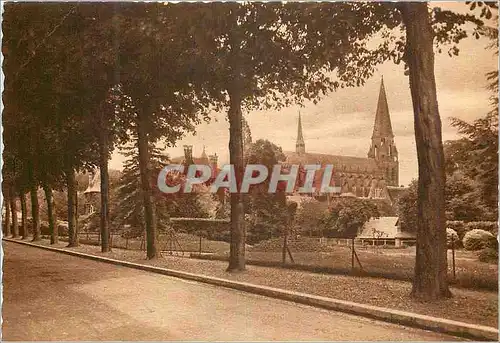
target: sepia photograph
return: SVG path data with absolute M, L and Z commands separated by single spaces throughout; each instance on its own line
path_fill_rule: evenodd
M 45 1 L 1 1 L 2 74 L 1 131 L 1 341 L 499 341 L 498 281 L 498 114 L 499 110 L 498 1 L 351 1 L 217 2 Z

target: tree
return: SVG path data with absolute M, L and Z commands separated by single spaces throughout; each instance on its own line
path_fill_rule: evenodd
M 452 118 L 452 125 L 458 128 L 458 132 L 464 137 L 460 140 L 454 143 L 448 143 L 456 148 L 451 160 L 456 169 L 462 170 L 464 174 L 471 179 L 476 181 L 479 189 L 479 196 L 493 213 L 496 219 L 498 199 L 498 193 L 495 191 L 498 187 L 498 178 L 496 177 L 498 173 L 498 113 L 489 113 L 485 117 L 477 119 L 471 124 L 457 118 Z
M 193 83 L 204 85 L 206 90 L 215 101 L 223 104 L 227 109 L 230 131 L 230 162 L 235 168 L 236 183 L 241 184 L 244 168 L 242 134 L 242 108 L 277 108 L 307 99 L 315 99 L 328 90 L 344 86 L 360 85 L 374 70 L 368 65 L 382 58 L 377 50 L 373 53 L 367 48 L 365 38 L 376 32 L 389 21 L 394 10 L 370 4 L 365 7 L 346 3 L 324 4 L 270 3 L 220 4 L 207 5 L 189 4 L 168 5 L 171 14 L 182 13 L 184 20 L 177 28 L 180 35 L 188 32 L 192 42 L 186 46 L 184 59 L 195 66 Z M 231 239 L 228 271 L 245 270 L 245 246 L 246 232 L 244 224 L 244 196 L 239 193 L 231 193 Z M 367 23 L 365 19 L 373 8 L 378 8 L 380 15 L 387 19 L 383 25 L 376 22 Z M 335 71 L 335 77 L 327 77 L 326 71 Z M 317 22 L 310 18 L 323 18 Z
M 301 199 L 300 206 L 298 207 L 295 224 L 296 224 L 298 231 L 302 234 L 308 233 L 309 237 L 313 237 L 313 231 L 317 235 L 323 236 L 324 217 L 327 212 L 328 208 L 328 204 L 325 202 L 321 202 L 311 197 L 312 198 L 305 198 Z
M 409 186 L 406 190 L 398 199 L 396 204 L 397 212 L 399 219 L 400 225 L 402 230 L 409 232 L 416 232 L 416 225 L 418 217 L 418 208 L 417 204 L 418 200 L 418 180 L 412 180 Z
M 434 299 L 450 296 L 447 277 L 447 256 L 445 222 L 445 181 L 444 158 L 441 130 L 441 124 L 438 107 L 434 71 L 434 56 L 433 45 L 435 34 L 430 21 L 427 3 L 401 3 L 400 8 L 406 30 L 406 61 L 409 71 L 409 77 L 414 113 L 415 133 L 419 171 L 417 208 L 418 208 L 415 276 L 413 280 L 412 295 L 417 298 Z
M 257 185 L 252 186 L 249 193 L 244 195 L 245 199 L 245 211 L 250 219 L 248 223 L 249 227 L 247 241 L 252 244 L 267 239 L 281 235 L 284 231 L 284 227 L 288 224 L 288 216 L 286 199 L 284 190 L 279 189 L 274 193 L 268 193 L 270 178 L 273 167 L 286 158 L 280 147 L 267 140 L 259 139 L 247 148 L 245 159 L 245 164 L 258 164 L 266 166 L 269 174 L 265 181 Z
M 330 228 L 337 232 L 341 237 L 350 238 L 355 238 L 362 227 L 370 218 L 379 218 L 379 213 L 376 205 L 369 200 L 354 198 L 337 198 L 332 202 L 324 219 L 324 224 L 326 228 Z
M 131 231 L 127 234 L 132 237 L 142 237 L 146 229 L 145 224 L 145 216 L 141 190 L 141 179 L 139 165 L 139 156 L 137 138 L 135 145 L 121 148 L 122 154 L 128 158 L 124 164 L 124 169 L 117 186 L 116 195 L 117 202 L 113 206 L 111 213 L 114 226 L 119 228 L 126 224 L 131 226 Z M 165 198 L 160 191 L 154 192 L 154 202 L 156 205 L 156 225 L 162 232 L 169 226 L 169 211 L 165 203 Z M 169 161 L 168 157 L 162 154 L 159 149 L 150 144 L 149 153 L 151 157 L 150 166 L 152 173 L 157 175 L 160 171 Z
M 25 193 L 21 191 L 19 196 L 20 200 L 21 210 L 21 223 L 22 239 L 27 239 L 29 234 L 29 230 L 27 224 L 27 210 L 26 197 L 26 193 Z
M 447 11 L 435 11 L 432 20 L 426 3 L 401 3 L 396 5 L 400 11 L 406 32 L 406 41 L 403 59 L 407 65 L 414 112 L 415 132 L 419 170 L 418 189 L 417 247 L 415 273 L 413 281 L 412 294 L 416 298 L 432 300 L 451 296 L 447 278 L 447 258 L 445 220 L 445 168 L 443 147 L 434 73 L 434 43 L 452 42 L 457 43 L 468 34 L 457 28 L 469 21 L 476 24 L 475 36 L 479 38 L 481 32 L 478 28 L 482 27 L 482 22 L 471 15 L 456 15 Z M 477 6 L 484 6 L 480 17 L 491 18 L 491 8 L 498 8 L 497 4 L 478 1 L 472 1 L 471 6 L 472 11 Z M 448 25 L 432 26 L 444 18 Z M 453 46 L 451 53 L 458 54 L 458 48 Z
M 126 98 L 126 107 L 120 116 L 128 130 L 134 132 L 138 140 L 139 165 L 147 238 L 147 257 L 151 259 L 156 258 L 156 224 L 152 185 L 152 175 L 149 166 L 149 145 L 161 141 L 171 147 L 184 133 L 194 131 L 194 124 L 199 122 L 201 117 L 206 116 L 205 112 L 209 106 L 203 93 L 197 92 L 195 87 L 184 74 L 193 72 L 193 66 L 186 63 L 182 57 L 185 47 L 184 35 L 175 35 L 176 23 L 162 3 L 153 4 L 132 4 L 122 5 L 114 18 L 120 39 L 117 55 L 118 64 L 114 66 L 119 76 L 121 90 Z
M 9 193 L 3 191 L 3 208 L 5 211 L 5 216 L 1 215 L 4 219 L 4 231 L 3 233 L 5 237 L 7 237 L 11 235 L 11 222 L 10 217 L 11 213 L 10 208 L 10 202 L 8 197 L 5 196 Z

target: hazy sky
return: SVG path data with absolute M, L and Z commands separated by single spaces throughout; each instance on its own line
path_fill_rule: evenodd
M 411 98 L 408 81 L 408 77 L 403 75 L 403 68 L 392 63 L 386 63 L 378 68 L 378 73 L 361 88 L 342 89 L 328 95 L 316 105 L 307 102 L 303 108 L 297 106 L 285 108 L 280 111 L 253 111 L 245 114 L 251 130 L 253 141 L 261 138 L 268 139 L 282 147 L 286 151 L 295 151 L 298 112 L 301 112 L 306 151 L 339 155 L 366 157 L 369 148 L 377 102 L 381 75 L 383 74 L 396 145 L 399 151 L 400 171 L 400 183 L 405 185 L 418 175 Z M 446 53 L 436 55 L 435 68 L 439 107 L 443 125 L 443 140 L 456 139 L 456 129 L 450 126 L 449 117 L 456 117 L 470 121 L 485 115 L 490 109 L 488 100 L 490 93 L 485 90 L 486 82 L 485 73 L 497 69 L 497 58 L 491 50 L 484 50 L 489 40 L 468 38 L 461 42 L 459 56 L 451 58 Z M 183 144 L 193 144 L 193 156 L 199 156 L 205 144 L 207 154 L 217 153 L 220 163 L 227 163 L 229 159 L 228 145 L 229 139 L 229 127 L 225 113 L 216 113 L 212 122 L 199 125 L 195 136 L 190 135 L 179 141 L 176 147 L 168 149 L 167 153 L 172 157 L 183 155 Z M 115 152 L 109 166 L 114 169 L 122 169 L 123 157 Z M 444 6 L 456 9 L 467 8 L 463 3 L 449 3 Z

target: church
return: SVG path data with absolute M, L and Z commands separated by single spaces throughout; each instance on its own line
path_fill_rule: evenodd
M 399 187 L 399 170 L 398 151 L 395 144 L 384 83 L 382 78 L 379 94 L 370 146 L 366 157 L 342 156 L 307 152 L 303 132 L 301 118 L 299 113 L 296 147 L 294 152 L 284 152 L 286 158 L 285 165 L 305 165 L 310 164 L 333 165 L 335 186 L 340 186 L 340 193 L 336 196 L 349 196 L 361 198 L 382 199 L 389 200 L 392 204 L 403 188 Z

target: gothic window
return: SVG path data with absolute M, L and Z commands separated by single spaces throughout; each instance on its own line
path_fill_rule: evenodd
M 393 146 L 389 145 L 389 156 L 392 156 L 392 147 Z

